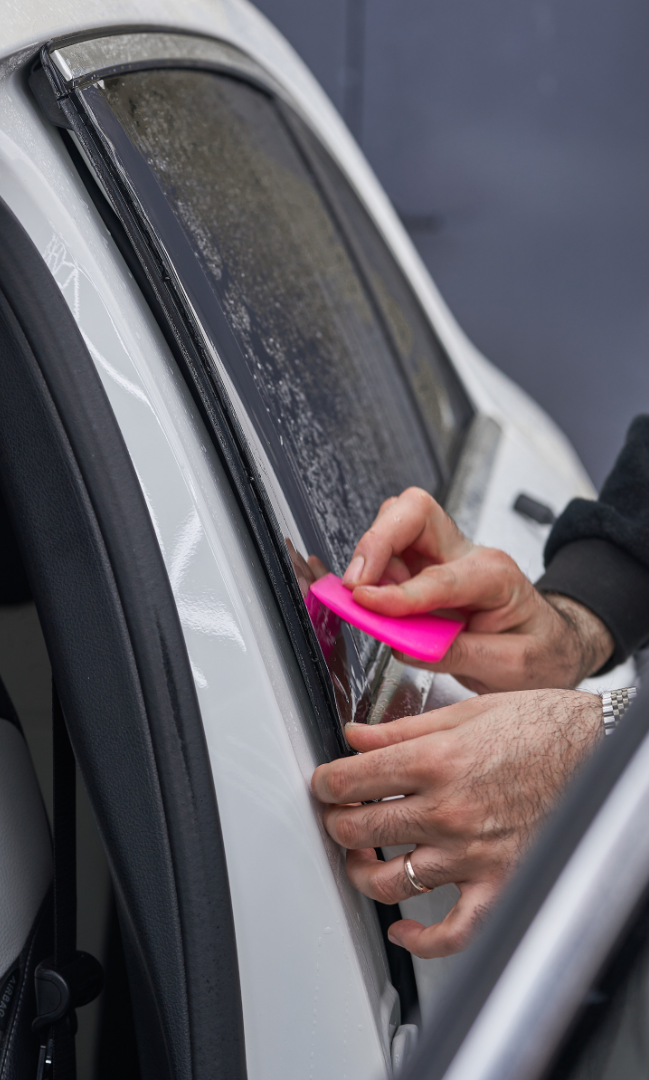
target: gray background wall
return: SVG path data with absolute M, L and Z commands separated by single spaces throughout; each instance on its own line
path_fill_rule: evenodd
M 632 415 L 649 407 L 649 6 L 639 0 L 261 0 L 257 3 L 301 54 L 345 117 L 401 215 L 437 283 L 462 325 L 483 352 L 529 391 L 566 430 L 598 485 L 610 466 Z

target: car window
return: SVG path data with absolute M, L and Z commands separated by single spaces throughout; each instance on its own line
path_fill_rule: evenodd
M 401 363 L 402 370 L 416 400 L 445 482 L 450 478 L 464 433 L 472 414 L 470 404 L 430 323 L 371 219 L 351 186 L 310 130 L 295 117 L 291 117 L 292 124 L 299 127 L 300 139 L 309 149 L 310 158 L 339 218 L 344 221 L 346 233 L 355 240 L 354 252 L 376 301 L 385 330 Z
M 374 268 L 376 295 L 368 284 L 313 171 L 272 98 L 245 82 L 208 72 L 170 70 L 141 72 L 105 79 L 100 90 L 149 165 L 191 241 L 236 338 L 250 382 L 245 386 L 244 401 L 279 473 L 304 540 L 336 573 L 342 571 L 360 534 L 368 527 L 383 499 L 412 484 L 438 492 L 465 416 L 457 415 L 439 373 L 439 353 L 404 299 L 407 290 L 395 267 L 387 274 L 388 256 L 377 235 L 365 254 Z M 419 380 L 429 406 L 423 411 L 411 386 Z M 440 464 L 430 434 L 444 451 Z M 409 362 L 411 378 L 404 378 L 402 360 Z M 359 226 L 366 242 L 370 223 Z
M 335 163 L 289 106 L 242 76 L 178 67 L 106 75 L 78 91 L 86 115 L 100 132 L 137 216 L 152 237 L 157 259 L 172 265 L 186 318 L 217 353 L 203 349 L 202 359 L 226 384 L 236 419 L 248 438 L 240 449 L 253 491 L 258 472 L 277 518 L 277 540 L 285 539 L 304 596 L 303 557 L 316 554 L 333 572 L 342 573 L 361 534 L 369 527 L 383 500 L 414 484 L 438 495 L 445 490 L 472 410 L 457 376 L 383 239 Z M 327 666 L 340 720 L 366 718 L 385 655 L 375 640 L 329 616 L 308 596 L 309 614 Z
M 579 1019 L 556 1061 L 547 1073 L 545 1080 L 635 1080 L 644 1080 L 649 1074 L 649 906 L 644 906 L 631 929 L 614 951 L 602 976 L 586 996 Z

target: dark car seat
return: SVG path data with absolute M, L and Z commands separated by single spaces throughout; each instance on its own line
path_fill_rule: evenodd
M 4 685 L 0 679 L 0 1080 L 18 1080 L 24 1077 L 35 1077 L 39 1051 L 39 1038 L 32 1033 L 32 1023 L 36 1013 L 34 970 L 37 964 L 52 951 L 52 901 L 51 888 L 53 869 L 50 831 L 44 806 L 31 758 L 16 711 Z M 31 599 L 29 584 L 4 501 L 0 494 L 0 606 L 23 603 Z
M 10 698 L 0 681 L 0 1080 L 20 1080 L 36 1076 L 40 1040 L 32 1033 L 32 1023 L 36 1014 L 34 971 L 37 964 L 52 951 L 51 883 L 53 870 L 50 831 L 42 798 L 27 745 Z

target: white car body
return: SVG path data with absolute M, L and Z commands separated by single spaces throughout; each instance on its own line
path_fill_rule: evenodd
M 316 763 L 305 734 L 305 715 L 310 707 L 288 639 L 278 621 L 263 568 L 246 543 L 230 488 L 189 393 L 158 328 L 55 134 L 42 117 L 25 81 L 24 69 L 45 42 L 75 33 L 147 27 L 209 36 L 236 46 L 262 66 L 284 90 L 350 179 L 397 259 L 444 344 L 478 414 L 493 419 L 502 431 L 477 513 L 468 523 L 478 541 L 506 549 L 533 580 L 542 572 L 542 550 L 549 530 L 516 514 L 511 505 L 522 490 L 559 512 L 572 496 L 593 497 L 592 485 L 568 441 L 536 404 L 477 352 L 448 311 L 386 196 L 333 106 L 287 42 L 247 0 L 59 0 L 54 4 L 3 2 L 0 23 L 0 192 L 42 254 L 77 320 L 111 403 L 145 494 L 180 615 L 208 742 L 224 838 L 234 913 L 242 995 L 249 1080 L 375 1080 L 391 1071 L 391 1041 L 400 1019 L 372 906 L 347 884 L 342 853 L 326 837 L 308 785 Z M 440 992 L 452 961 L 415 962 L 423 1011 Z M 433 922 L 453 900 L 452 886 L 402 905 L 405 913 Z M 445 676 L 433 683 L 431 705 L 463 696 L 463 690 Z M 630 676 L 614 673 L 609 684 L 623 685 Z

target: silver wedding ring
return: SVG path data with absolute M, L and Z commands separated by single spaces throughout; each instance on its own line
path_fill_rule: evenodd
M 407 853 L 404 858 L 404 866 L 406 874 L 410 883 L 417 892 L 422 893 L 426 893 L 432 891 L 422 884 L 417 877 L 413 869 L 410 857 L 412 853 Z

